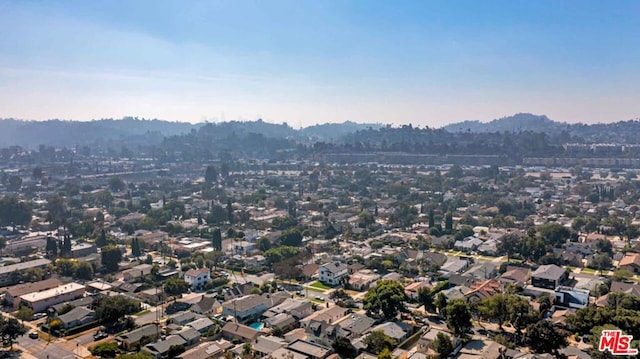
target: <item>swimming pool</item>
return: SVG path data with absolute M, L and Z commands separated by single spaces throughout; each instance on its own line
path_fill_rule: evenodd
M 262 330 L 264 326 L 263 323 L 259 322 L 254 322 L 248 325 L 250 326 L 250 327 L 257 330 Z

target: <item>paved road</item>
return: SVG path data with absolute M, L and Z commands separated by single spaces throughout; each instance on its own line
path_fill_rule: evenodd
M 150 312 L 139 316 L 134 319 L 136 324 L 141 326 L 147 324 L 154 322 L 157 318 L 156 307 L 152 307 L 148 309 L 152 312 Z M 160 308 L 157 309 L 160 310 Z

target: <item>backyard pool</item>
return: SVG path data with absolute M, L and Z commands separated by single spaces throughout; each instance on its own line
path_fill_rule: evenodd
M 254 322 L 248 325 L 250 326 L 250 327 L 257 330 L 262 330 L 264 326 L 263 323 L 259 322 Z

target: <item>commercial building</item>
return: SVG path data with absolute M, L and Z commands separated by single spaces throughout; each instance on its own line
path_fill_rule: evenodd
M 43 312 L 49 307 L 54 305 L 79 298 L 83 296 L 85 292 L 85 286 L 77 283 L 69 283 L 50 289 L 38 292 L 27 294 L 20 296 L 21 303 L 31 308 L 35 312 Z
M 6 286 L 10 285 L 15 284 L 20 280 L 18 275 L 29 269 L 36 268 L 43 268 L 52 263 L 47 259 L 38 259 L 29 261 L 13 264 L 0 267 L 0 286 Z
M 19 308 L 20 296 L 31 293 L 33 293 L 55 288 L 61 285 L 63 283 L 61 281 L 55 278 L 51 278 L 45 280 L 33 283 L 29 283 L 19 284 L 9 287 L 3 289 L 0 293 L 4 293 L 4 301 L 5 305 L 9 306 L 16 310 Z

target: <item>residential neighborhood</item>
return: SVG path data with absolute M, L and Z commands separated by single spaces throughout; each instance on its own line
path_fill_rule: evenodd
M 19 320 L 15 335 L 4 338 L 26 356 L 51 359 L 59 357 L 112 358 L 143 353 L 153 358 L 259 358 L 280 356 L 304 359 L 347 358 L 597 358 L 597 335 L 591 329 L 607 324 L 634 334 L 640 292 L 637 205 L 640 194 L 636 173 L 563 169 L 455 166 L 433 167 L 284 163 L 263 164 L 259 170 L 217 172 L 226 164 L 204 166 L 199 174 L 162 180 L 114 175 L 55 183 L 53 173 L 45 187 L 42 179 L 24 179 L 23 190 L 6 194 L 1 203 L 3 249 L 0 279 L 4 321 Z M 609 310 L 622 310 L 627 321 L 598 322 Z M 29 209 L 29 217 L 11 226 L 9 213 Z

